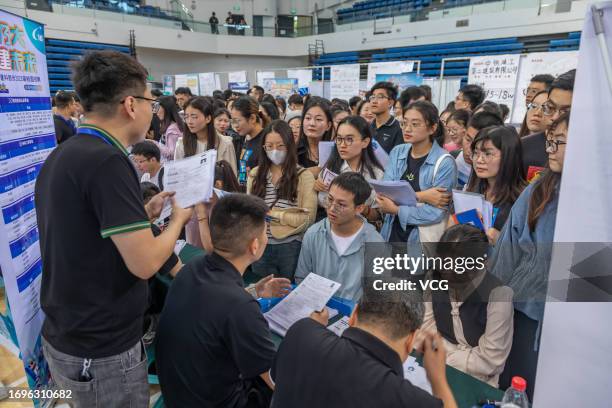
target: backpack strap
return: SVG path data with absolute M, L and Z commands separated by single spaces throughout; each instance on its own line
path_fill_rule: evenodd
M 454 164 L 454 159 L 451 154 L 447 153 L 445 153 L 438 158 L 435 164 L 433 174 L 432 181 L 432 185 L 435 185 L 435 179 L 439 168 L 442 162 L 445 158 L 450 157 L 453 161 Z

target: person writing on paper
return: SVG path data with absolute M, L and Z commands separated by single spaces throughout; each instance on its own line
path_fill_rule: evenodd
M 490 261 L 491 273 L 514 290 L 516 303 L 515 318 L 515 330 L 512 349 L 508 361 L 506 369 L 500 379 L 500 386 L 509 385 L 510 376 L 520 372 L 527 381 L 529 394 L 533 393 L 533 384 L 537 364 L 539 337 L 544 310 L 550 265 L 561 179 L 568 135 L 569 113 L 564 113 L 553 123 L 547 132 L 546 149 L 548 156 L 548 167 L 539 179 L 525 188 L 511 209 L 507 222 L 502 230 Z
M 247 96 L 243 96 L 236 100 L 231 108 L 232 124 L 235 130 L 241 137 L 236 140 L 235 146 L 238 164 L 238 180 L 241 186 L 246 186 L 248 173 L 258 164 L 259 156 L 263 139 L 263 129 L 268 123 L 259 110 L 259 103 L 253 98 Z
M 513 127 L 499 126 L 485 128 L 478 133 L 471 146 L 473 167 L 474 171 L 465 191 L 483 194 L 486 200 L 493 204 L 493 225 L 485 232 L 492 246 L 496 244 L 500 232 L 509 216 L 512 206 L 527 184 L 525 178 L 522 162 L 521 143 L 516 131 Z
M 319 154 L 319 141 L 331 141 L 333 134 L 333 120 L 331 112 L 331 106 L 327 100 L 319 97 L 310 97 L 303 111 L 300 136 L 300 141 L 301 145 L 298 146 L 298 163 L 303 167 L 310 170 L 314 177 L 317 177 L 320 171 Z
M 458 187 L 463 189 L 467 188 L 467 184 L 472 173 L 472 152 L 471 145 L 479 131 L 487 127 L 494 126 L 503 126 L 502 120 L 495 114 L 487 112 L 480 112 L 473 115 L 468 122 L 467 129 L 462 141 L 462 149 L 455 159 L 458 172 Z
M 327 217 L 310 227 L 304 237 L 295 277 L 297 284 L 310 273 L 315 273 L 342 284 L 336 295 L 346 299 L 357 300 L 361 297 L 362 289 L 362 274 L 364 263 L 365 243 L 384 242 L 382 238 L 373 225 L 369 224 L 362 215 L 366 202 L 371 195 L 372 190 L 369 184 L 361 174 L 353 172 L 344 172 L 332 180 L 329 190 L 326 208 Z
M 436 270 L 428 272 L 426 279 L 448 280 L 449 288 L 445 291 L 425 291 L 425 314 L 420 334 L 439 332 L 444 340 L 444 346 L 447 351 L 446 363 L 497 388 L 499 376 L 503 370 L 512 345 L 514 307 L 512 301 L 514 292 L 509 287 L 503 286 L 497 278 L 488 273 L 484 267 L 474 266 L 471 270 L 463 266 L 461 270 Z M 444 259 L 486 259 L 488 244 L 487 237 L 483 231 L 471 225 L 454 225 L 444 232 L 436 249 L 436 255 Z M 415 348 L 419 347 L 421 339 L 417 336 Z
M 263 277 L 272 274 L 293 280 L 300 251 L 303 234 L 314 221 L 317 209 L 316 194 L 313 189 L 314 179 L 312 173 L 298 166 L 296 149 L 292 133 L 288 124 L 281 120 L 275 120 L 264 130 L 262 150 L 259 154 L 259 165 L 250 172 L 247 184 L 247 193 L 263 198 L 270 209 L 271 221 L 267 228 L 268 244 L 262 257 L 252 265 L 252 270 L 256 275 Z
M 242 194 L 231 194 L 218 201 L 211 213 L 210 230 L 214 251 L 210 254 L 198 257 L 186 264 L 171 285 L 159 323 L 155 353 L 158 373 L 165 404 L 168 408 L 203 407 L 235 408 L 248 407 L 268 407 L 273 387 L 268 374 L 275 352 L 268 326 L 255 297 L 276 297 L 285 295 L 290 288 L 289 280 L 270 275 L 257 283 L 251 296 L 244 288 L 243 278 L 246 268 L 261 257 L 267 244 L 267 215 L 269 208 L 260 197 Z
M 185 129 L 185 125 L 182 117 L 179 113 L 175 97 L 169 96 L 163 96 L 158 99 L 159 108 L 156 114 L 160 121 L 160 131 L 162 135 L 159 141 L 158 146 L 161 152 L 164 161 L 169 161 L 173 160 L 177 143 L 182 136 Z
M 171 256 L 177 239 L 186 221 L 191 217 L 192 209 L 183 209 L 173 203 L 173 212 L 168 226 L 157 238 L 152 234 L 150 222 L 159 216 L 165 200 L 173 195 L 169 192 L 161 193 L 143 205 L 138 178 L 134 166 L 128 156 L 127 147 L 143 141 L 152 119 L 154 100 L 146 85 L 147 73 L 144 67 L 129 55 L 115 51 L 95 51 L 86 54 L 72 66 L 72 79 L 85 111 L 85 118 L 76 135 L 53 150 L 44 163 L 36 180 L 35 199 L 37 223 L 39 230 L 42 271 L 40 302 L 45 317 L 42 329 L 42 349 L 57 388 L 73 390 L 71 403 L 80 407 L 149 406 L 146 354 L 142 350 L 141 339 L 147 300 L 147 280 L 154 275 Z M 100 394 L 101 389 L 114 391 Z
M 233 145 L 230 137 L 218 134 L 214 128 L 213 113 L 213 108 L 210 98 L 202 97 L 194 97 L 187 102 L 185 106 L 185 116 L 186 128 L 183 137 L 178 140 L 175 152 L 175 160 L 178 160 L 196 155 L 212 149 L 217 149 L 217 161 L 224 160 L 230 163 L 233 171 L 236 171 L 235 155 Z M 204 248 L 201 241 L 199 227 L 196 213 L 194 213 L 192 218 L 185 228 L 186 241 L 191 245 L 200 248 Z
M 358 116 L 350 116 L 339 122 L 335 145 L 327 162 L 323 165 L 322 170 L 314 184 L 314 188 L 318 193 L 318 202 L 320 207 L 326 208 L 329 186 L 332 181 L 324 178 L 347 172 L 358 172 L 366 179 L 382 180 L 384 174 L 384 170 L 376 157 L 371 143 L 372 139 L 371 127 L 364 119 Z M 367 200 L 364 215 L 370 221 L 381 219 L 379 213 L 370 207 L 375 203 L 375 194 L 373 191 L 371 197 Z
M 391 111 L 397 99 L 398 91 L 397 86 L 390 82 L 378 82 L 371 88 L 370 93 L 369 100 L 371 107 L 371 112 L 376 116 L 375 120 L 371 122 L 371 127 L 374 138 L 385 151 L 387 154 L 396 146 L 403 143 L 402 130 L 398 121 L 391 113 Z
M 386 291 L 374 290 L 372 285 L 367 285 L 361 298 L 350 317 L 349 326 L 340 337 L 326 328 L 328 321 L 328 312 L 314 313 L 292 325 L 280 346 L 271 368 L 271 377 L 275 384 L 275 393 L 271 408 L 291 407 L 296 408 L 327 407 L 373 407 L 386 408 L 407 407 L 430 408 L 436 407 L 457 408 L 454 397 L 446 379 L 446 353 L 444 343 L 439 334 L 426 333 L 419 350 L 423 355 L 423 364 L 433 395 L 405 380 L 403 366 L 413 349 L 414 340 L 423 320 L 423 299 L 414 291 Z M 398 283 L 393 278 L 387 278 L 388 283 Z
M 446 220 L 450 190 L 456 185 L 457 173 L 454 159 L 434 140 L 444 132 L 439 119 L 437 108 L 429 102 L 419 101 L 406 106 L 403 113 L 404 124 L 403 133 L 405 144 L 395 147 L 391 153 L 383 180 L 397 181 L 404 180 L 408 182 L 416 193 L 418 202 L 423 204 L 416 206 L 399 206 L 388 197 L 377 195 L 377 201 L 380 211 L 386 214 L 381 234 L 387 242 L 401 242 L 416 243 L 420 242 L 419 227 L 439 223 Z

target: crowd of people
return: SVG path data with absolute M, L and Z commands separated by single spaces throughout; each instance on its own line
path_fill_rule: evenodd
M 457 406 L 445 377 L 445 363 L 496 387 L 507 388 L 513 375 L 525 377 L 532 396 L 548 274 L 571 105 L 575 72 L 533 77 L 526 94 L 527 113 L 520 129 L 504 124 L 508 111 L 485 98 L 484 88 L 468 83 L 441 112 L 431 101 L 431 88 L 419 85 L 400 91 L 390 82 L 377 82 L 364 96 L 345 100 L 295 94 L 286 99 L 272 96 L 256 85 L 244 96 L 228 90 L 195 97 L 188 88 L 178 88 L 173 95 L 155 95 L 146 86 L 146 70 L 131 57 L 110 50 L 90 53 L 72 67 L 76 93 L 60 91 L 55 97 L 58 146 L 45 162 L 36 183 L 36 203 L 43 264 L 41 304 L 46 316 L 42 332 L 45 355 L 57 386 L 72 389 L 81 406 L 148 406 L 146 345 L 155 340 L 156 367 L 166 407 L 401 406 Z M 407 252 L 421 251 L 425 243 L 439 242 L 436 252 L 453 258 L 488 256 L 487 265 L 464 274 L 450 270 L 422 270 L 422 276 L 448 279 L 449 291 L 375 291 L 365 278 L 365 249 L 368 243 L 401 243 Z M 256 298 L 282 296 L 312 272 L 342 284 L 336 295 L 357 303 L 348 328 L 340 338 L 327 329 L 327 311 L 316 312 L 291 327 L 277 352 Z M 163 185 L 164 164 L 212 149 L 217 151 L 212 200 L 187 209 L 180 208 Z M 480 194 L 494 207 L 490 229 L 454 222 L 453 189 Z M 405 381 L 402 364 L 414 350 L 422 353 L 433 396 Z M 417 205 L 401 205 L 372 189 L 371 181 L 407 181 L 415 192 Z M 172 249 L 180 237 L 207 254 L 183 265 Z M 159 217 L 165 199 L 173 202 L 172 216 L 160 228 L 150 223 Z M 155 274 L 173 277 L 169 290 L 152 290 Z M 334 142 L 328 160 L 320 161 L 320 142 Z M 243 277 L 248 272 L 259 281 L 244 289 Z M 384 167 L 375 153 L 377 146 L 388 154 Z

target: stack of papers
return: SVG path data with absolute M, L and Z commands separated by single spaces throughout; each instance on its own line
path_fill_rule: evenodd
M 319 168 L 323 168 L 327 162 L 332 152 L 335 145 L 335 142 L 331 141 L 321 141 L 318 146 L 319 154 Z
M 297 321 L 305 317 L 309 317 L 312 312 L 322 310 L 341 285 L 324 277 L 310 273 L 302 282 L 274 307 L 264 315 L 268 322 L 270 329 L 283 337 L 291 326 Z M 330 317 L 333 316 L 330 309 Z
M 432 394 L 432 390 L 431 385 L 427 377 L 426 372 L 424 368 L 418 364 L 417 360 L 412 356 L 408 356 L 408 358 L 403 365 L 404 373 L 404 378 L 408 380 L 411 384 L 420 388 Z
M 462 213 L 474 209 L 481 215 L 485 231 L 492 227 L 494 221 L 493 218 L 493 204 L 485 199 L 484 195 L 475 193 L 466 192 L 458 190 L 452 190 L 452 197 L 455 213 L 456 214 Z
M 411 185 L 406 180 L 396 181 L 368 180 L 369 183 L 376 193 L 386 196 L 400 206 L 416 206 L 417 201 L 416 198 L 416 194 Z

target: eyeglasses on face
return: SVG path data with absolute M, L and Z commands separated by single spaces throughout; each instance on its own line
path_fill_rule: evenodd
M 493 152 L 486 150 L 479 150 L 477 149 L 472 152 L 471 157 L 472 161 L 475 162 L 481 157 L 485 163 L 488 163 L 497 156 L 497 154 Z
M 546 145 L 546 151 L 552 153 L 556 153 L 558 150 L 560 145 L 566 145 L 567 143 L 568 142 L 552 139 L 547 139 L 546 142 L 545 147 Z
M 558 107 L 549 102 L 547 102 L 542 105 L 542 111 L 544 115 L 549 116 L 553 116 L 557 113 L 560 115 L 565 114 L 569 112 L 571 108 L 571 106 L 564 106 Z
M 371 95 L 368 99 L 369 102 L 381 101 L 385 99 L 389 99 L 391 98 L 385 95 L 379 94 L 377 95 Z
M 160 105 L 158 101 L 154 99 L 143 96 L 129 95 L 130 97 L 141 100 L 145 100 L 150 102 L 152 103 L 151 105 L 152 111 L 154 114 L 158 112 L 160 107 Z M 124 103 L 126 98 L 124 98 L 119 101 L 119 105 Z
M 336 214 L 340 214 L 341 213 L 348 208 L 346 205 L 337 203 L 332 197 L 328 195 L 326 201 L 326 205 L 327 209 L 336 213 Z
M 352 137 L 344 137 L 338 136 L 340 137 L 336 137 L 335 142 L 338 147 L 344 143 L 346 146 L 350 146 L 354 143 L 355 139 Z
M 539 104 L 532 102 L 527 105 L 528 110 L 543 110 L 544 106 L 543 104 Z

